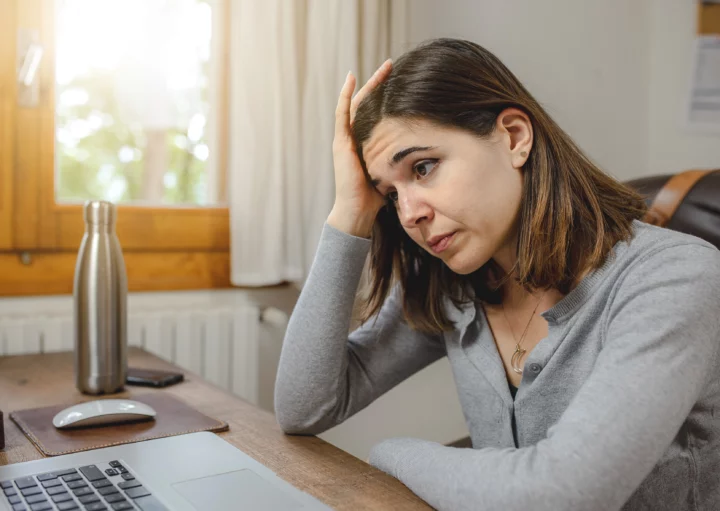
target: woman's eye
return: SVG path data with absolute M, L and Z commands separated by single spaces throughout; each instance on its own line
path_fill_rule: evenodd
M 413 170 L 417 175 L 421 177 L 425 177 L 431 173 L 437 164 L 437 160 L 424 160 L 419 162 L 414 165 Z
M 438 164 L 438 160 L 434 159 L 424 160 L 420 161 L 413 165 L 412 169 L 415 174 L 421 178 L 427 177 L 431 173 Z M 397 190 L 386 193 L 385 197 L 388 202 L 397 203 L 399 198 Z

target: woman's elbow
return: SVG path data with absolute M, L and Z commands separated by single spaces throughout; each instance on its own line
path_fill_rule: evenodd
M 318 410 L 309 409 L 306 405 L 302 405 L 300 401 L 284 394 L 276 393 L 274 409 L 276 420 L 282 431 L 287 434 L 294 435 L 317 435 L 322 433 L 331 428 L 334 424 L 331 418 L 322 413 Z
M 309 418 L 292 413 L 285 413 L 277 406 L 275 410 L 276 421 L 284 433 L 290 435 L 304 435 L 308 436 L 321 434 L 329 428 L 323 426 L 316 421 L 306 420 Z

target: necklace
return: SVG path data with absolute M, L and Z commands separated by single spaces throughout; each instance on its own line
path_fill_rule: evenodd
M 523 369 L 520 363 L 527 350 L 520 347 L 524 339 L 533 318 L 541 301 L 547 291 L 545 291 L 538 301 L 522 334 L 518 342 L 504 308 L 504 304 L 501 302 L 503 313 L 514 340 L 515 340 L 516 344 L 515 350 L 511 358 L 511 368 L 518 374 L 523 374 Z

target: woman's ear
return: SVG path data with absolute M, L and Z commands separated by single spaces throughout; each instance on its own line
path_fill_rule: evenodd
M 507 149 L 509 153 L 512 166 L 519 169 L 524 165 L 528 158 L 533 145 L 533 128 L 530 120 L 526 113 L 517 108 L 507 108 L 500 113 L 496 121 L 496 129 L 502 136 L 503 141 L 507 144 Z

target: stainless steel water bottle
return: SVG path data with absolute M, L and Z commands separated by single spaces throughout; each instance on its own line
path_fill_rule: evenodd
M 114 204 L 104 201 L 87 201 L 84 207 L 85 233 L 79 250 L 74 279 L 74 317 L 76 386 L 82 392 L 88 394 L 114 393 L 123 389 L 127 371 L 127 279 L 121 247 L 115 231 L 116 209 Z

